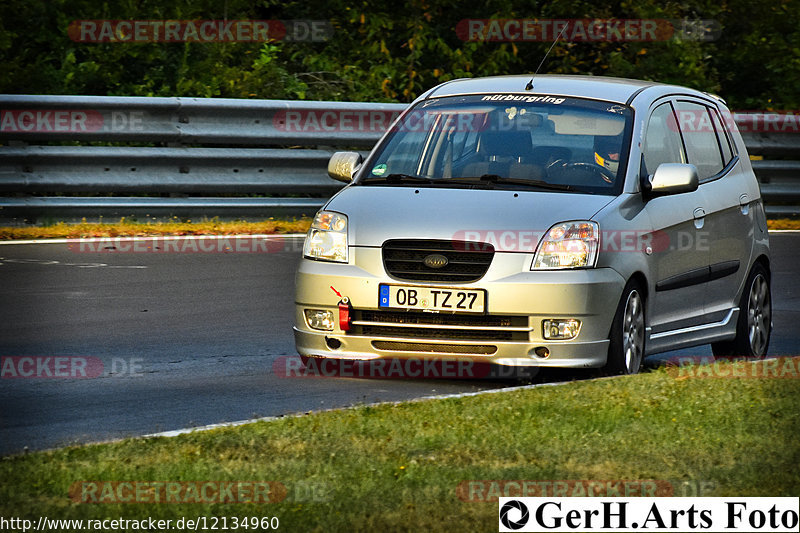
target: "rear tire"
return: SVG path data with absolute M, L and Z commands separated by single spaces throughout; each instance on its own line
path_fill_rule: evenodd
M 604 368 L 604 373 L 610 375 L 625 375 L 638 373 L 643 363 L 645 350 L 645 301 L 644 294 L 638 282 L 630 280 L 624 289 L 616 311 L 610 334 L 610 341 L 607 362 Z
M 736 326 L 736 337 L 732 340 L 712 343 L 712 352 L 716 358 L 731 358 L 742 357 L 756 359 L 762 359 L 766 356 L 771 334 L 772 322 L 770 276 L 763 264 L 755 263 L 747 279 L 739 305 L 740 311 Z

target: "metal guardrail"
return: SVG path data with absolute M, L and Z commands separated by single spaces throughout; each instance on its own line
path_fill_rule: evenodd
M 406 104 L 174 98 L 0 95 L 0 158 L 0 210 L 0 218 L 17 220 L 47 217 L 196 216 L 269 216 L 313 213 L 342 185 L 326 177 L 327 160 L 336 149 L 370 149 L 395 117 L 406 108 Z M 800 160 L 766 159 L 752 161 L 770 214 L 800 215 Z M 750 155 L 800 159 L 800 133 L 743 133 Z M 755 124 L 754 115 L 734 115 L 742 126 Z M 243 195 L 283 195 L 267 197 L 247 197 Z
M 295 149 L 227 148 L 177 148 L 70 146 L 51 146 L 17 147 L 0 148 L 0 174 L 0 193 L 28 193 L 60 191 L 66 193 L 108 193 L 135 194 L 139 193 L 224 194 L 288 194 L 301 192 L 331 195 L 340 187 L 324 173 L 331 152 L 321 150 Z M 3 172 L 9 166 L 23 171 Z
M 46 140 L 143 142 L 150 143 L 178 143 L 186 145 L 315 145 L 372 147 L 381 133 L 377 119 L 385 120 L 402 112 L 408 105 L 400 104 L 306 101 L 141 97 L 57 96 L 0 95 L 0 111 L 71 111 L 69 123 L 59 128 L 47 129 L 44 120 L 29 130 L 0 126 L 0 140 L 37 141 Z M 293 121 L 288 112 L 304 117 L 313 112 L 319 117 L 326 112 L 351 120 L 350 126 L 332 127 L 328 124 L 311 132 L 312 123 Z M 74 113 L 86 113 L 83 130 L 79 119 L 73 126 Z M 51 127 L 56 122 L 55 114 L 49 117 Z

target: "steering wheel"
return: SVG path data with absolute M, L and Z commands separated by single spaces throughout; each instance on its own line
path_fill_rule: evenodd
M 567 169 L 574 168 L 592 171 L 596 173 L 608 184 L 613 184 L 616 178 L 616 175 L 603 166 L 582 162 L 569 162 L 563 159 L 558 159 L 547 165 L 546 169 L 549 173 L 554 167 L 558 166 L 562 169 Z

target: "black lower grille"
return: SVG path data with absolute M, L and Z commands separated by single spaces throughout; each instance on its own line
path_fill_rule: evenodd
M 522 327 L 527 326 L 527 317 L 523 316 L 488 315 L 447 314 L 441 313 L 376 311 L 365 310 L 356 312 L 357 319 L 366 321 L 375 322 L 412 324 L 449 325 L 481 326 L 494 327 Z
M 354 314 L 353 326 L 350 332 L 355 335 L 374 337 L 414 338 L 437 340 L 491 341 L 527 341 L 529 337 L 528 317 L 522 316 L 441 314 L 435 313 L 356 310 Z
M 484 340 L 507 341 L 513 340 L 513 332 L 476 330 L 438 329 L 429 328 L 423 329 L 404 327 L 368 326 L 362 326 L 361 334 L 368 336 L 407 337 L 437 339 L 470 340 Z
M 492 355 L 497 351 L 497 347 L 490 345 L 477 345 L 418 343 L 408 342 L 381 341 L 372 341 L 373 348 L 389 351 L 418 352 L 456 354 Z
M 398 279 L 413 281 L 461 282 L 473 282 L 482 278 L 490 266 L 494 253 L 494 247 L 487 243 L 441 240 L 389 240 L 383 244 L 383 258 L 384 266 L 388 274 Z

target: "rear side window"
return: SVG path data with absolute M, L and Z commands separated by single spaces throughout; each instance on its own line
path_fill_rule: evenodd
M 686 158 L 683 152 L 680 134 L 676 125 L 676 120 L 670 103 L 663 103 L 653 111 L 648 122 L 645 136 L 644 157 L 644 170 L 647 175 L 653 175 L 660 164 L 665 163 L 686 163 Z
M 709 108 L 713 123 L 721 150 L 723 159 L 723 166 L 726 166 L 733 158 L 733 151 L 730 142 L 730 136 L 720 119 L 719 113 L 714 108 Z
M 723 168 L 723 160 L 717 135 L 709 108 L 703 105 L 679 100 L 676 104 L 676 112 L 689 163 L 696 166 L 699 180 L 706 179 L 720 173 Z

